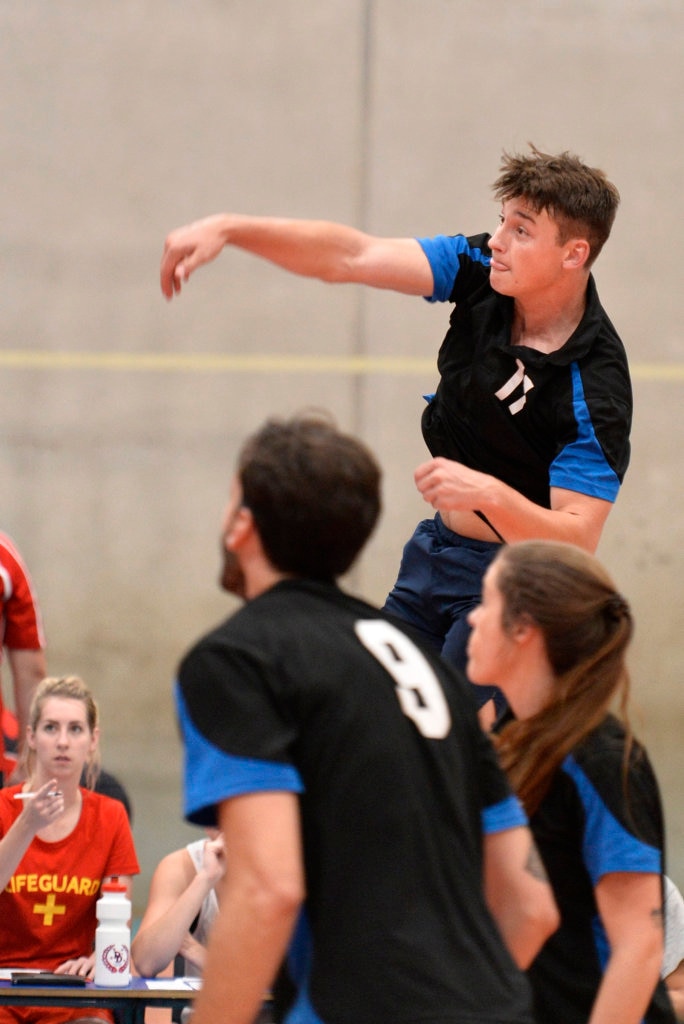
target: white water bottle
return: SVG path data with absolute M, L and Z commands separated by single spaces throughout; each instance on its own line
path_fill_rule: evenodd
M 101 895 L 96 904 L 96 911 L 98 922 L 95 939 L 95 969 L 94 982 L 96 986 L 109 987 L 126 987 L 130 981 L 130 930 L 131 904 L 126 894 L 126 886 L 115 880 L 102 884 Z

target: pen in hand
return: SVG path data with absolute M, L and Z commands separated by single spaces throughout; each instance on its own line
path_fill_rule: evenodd
M 33 792 L 19 792 L 14 795 L 14 799 L 23 800 L 29 800 L 35 798 L 37 794 Z M 61 795 L 61 791 L 56 790 L 54 791 L 48 791 L 46 795 L 47 797 L 52 798 Z

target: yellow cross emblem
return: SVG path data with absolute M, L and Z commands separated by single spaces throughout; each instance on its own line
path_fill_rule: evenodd
M 33 913 L 44 915 L 43 925 L 50 926 L 53 924 L 53 918 L 55 914 L 62 915 L 66 913 L 66 905 L 56 905 L 56 898 L 54 893 L 50 893 L 47 897 L 45 903 L 41 904 L 34 904 Z

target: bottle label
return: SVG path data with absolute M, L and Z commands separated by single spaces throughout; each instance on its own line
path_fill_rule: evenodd
M 113 943 L 108 945 L 102 950 L 101 961 L 106 970 L 113 974 L 121 974 L 127 971 L 129 967 L 129 950 L 126 945 Z

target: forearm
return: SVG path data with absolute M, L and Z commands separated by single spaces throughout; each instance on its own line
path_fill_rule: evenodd
M 161 915 L 147 923 L 143 920 L 132 944 L 132 955 L 136 968 L 142 976 L 154 976 L 166 967 L 182 949 L 187 940 L 189 930 L 202 905 L 202 903 L 212 886 L 205 876 L 197 874 L 190 884 L 176 901 Z
M 481 513 L 495 530 L 509 543 L 531 539 L 564 541 L 594 551 L 598 544 L 603 526 L 612 506 L 610 502 L 584 494 L 557 488 L 551 488 L 548 507 L 537 504 L 507 484 L 491 475 L 474 470 L 458 462 L 437 456 L 417 468 L 414 475 L 417 486 L 425 501 L 439 511 L 446 525 L 451 529 L 469 536 L 476 521 L 474 511 Z
M 569 500 L 558 506 L 549 508 L 536 504 L 506 484 L 492 477 L 488 477 L 482 488 L 481 500 L 477 506 L 509 543 L 532 539 L 560 541 L 574 544 L 591 552 L 595 551 L 599 541 L 602 528 L 611 506 L 609 502 L 602 502 L 598 507 L 592 499 L 592 511 L 599 514 L 586 515 L 584 507 L 586 499 L 582 495 L 577 495 L 577 501 Z
M 430 295 L 433 289 L 432 271 L 423 250 L 414 238 L 387 239 L 373 236 L 349 226 L 327 221 L 287 219 L 225 213 L 211 216 L 172 231 L 166 239 L 161 265 L 162 292 L 170 298 L 197 268 L 214 260 L 227 245 L 241 249 L 293 273 L 327 282 L 357 283 L 414 295 Z
M 229 899 L 222 902 L 221 912 L 213 927 L 205 961 L 204 979 L 201 992 L 196 1001 L 193 1024 L 212 1024 L 219 1019 L 225 1024 L 252 1024 L 283 959 L 296 917 L 296 907 L 273 904 L 270 909 L 265 901 L 258 900 L 241 903 Z
M 233 246 L 268 260 L 293 273 L 330 282 L 353 280 L 354 267 L 362 255 L 368 236 L 352 227 L 325 221 L 303 220 L 224 214 L 219 216 L 217 228 L 224 245 Z
M 0 891 L 4 890 L 35 835 L 35 831 L 30 828 L 23 815 L 20 815 L 0 842 Z
M 684 960 L 682 960 L 677 967 L 666 976 L 664 980 L 678 1021 L 684 1021 Z
M 677 1021 L 684 1021 L 684 989 L 675 989 L 668 987 L 668 992 L 670 997 Z
M 551 896 L 544 891 L 543 883 L 538 883 L 538 893 L 532 885 L 527 898 L 516 905 L 504 908 L 490 907 L 491 911 L 496 921 L 503 940 L 517 966 L 522 970 L 526 970 L 531 964 L 548 938 L 556 930 L 559 920 L 554 908 Z M 544 904 L 541 911 L 535 913 L 538 897 L 541 893 Z
M 500 833 L 486 834 L 484 841 L 484 884 L 487 903 L 505 944 L 518 967 L 524 971 L 530 965 L 544 943 L 560 924 L 560 918 L 551 887 L 537 850 L 527 829 L 518 828 Z
M 662 944 L 651 942 L 646 945 L 634 946 L 614 950 L 610 958 L 587 1024 L 639 1024 L 642 1020 L 658 980 L 662 955 Z
M 206 949 L 188 932 L 183 941 L 179 950 L 179 954 L 192 969 L 185 973 L 191 973 L 195 972 L 201 975 L 204 971 L 206 960 Z
M 47 674 L 47 667 L 45 653 L 42 649 L 8 649 L 8 659 L 12 675 L 15 704 L 18 724 L 18 744 L 19 752 L 23 749 L 29 718 L 30 707 L 37 685 Z

